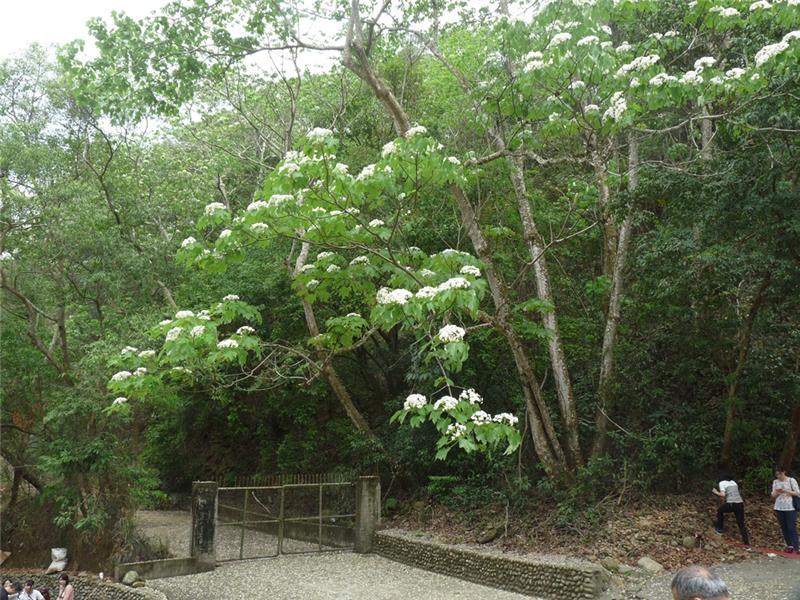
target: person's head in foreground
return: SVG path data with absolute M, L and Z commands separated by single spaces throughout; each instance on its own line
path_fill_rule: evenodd
M 693 566 L 680 569 L 673 578 L 671 587 L 674 600 L 730 600 L 730 595 L 725 584 L 717 574 L 703 567 Z

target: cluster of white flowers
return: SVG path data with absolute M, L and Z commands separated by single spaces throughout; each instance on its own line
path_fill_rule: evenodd
M 277 208 L 286 204 L 294 200 L 293 196 L 289 194 L 276 194 L 271 196 L 267 203 L 267 208 Z
M 717 61 L 714 57 L 706 56 L 700 58 L 695 61 L 694 65 L 694 69 L 699 73 L 706 67 L 711 67 L 715 65 Z
M 451 248 L 447 248 L 438 253 L 441 255 L 452 255 L 471 256 L 469 253 Z
M 427 404 L 427 400 L 425 396 L 421 394 L 410 394 L 406 399 L 403 406 L 405 410 L 413 410 L 421 408 Z
M 380 227 L 385 225 L 384 221 L 380 219 L 372 219 L 368 224 L 368 226 L 373 228 Z
M 236 332 L 239 335 L 249 335 L 255 333 L 255 329 L 253 327 L 247 326 L 246 325 L 238 328 Z
M 369 164 L 363 168 L 359 174 L 356 178 L 359 181 L 363 181 L 363 180 L 373 176 L 375 172 L 376 164 Z
M 332 264 L 328 266 L 326 270 L 328 273 L 332 273 L 339 272 L 341 269 L 338 265 L 334 264 Z
M 584 107 L 584 112 L 589 113 L 598 113 L 600 109 L 599 105 L 593 104 L 589 104 Z
M 427 128 L 423 126 L 419 125 L 415 125 L 406 132 L 405 137 L 409 138 L 419 134 L 419 135 L 423 135 L 427 133 Z
M 285 162 L 278 167 L 278 174 L 290 175 L 294 173 L 299 171 L 300 167 L 299 165 L 293 162 Z
M 754 11 L 762 9 L 766 10 L 771 8 L 773 6 L 766 0 L 758 0 L 752 3 L 749 7 L 750 11 Z
M 183 327 L 174 327 L 168 331 L 165 337 L 165 341 L 173 341 L 177 339 L 183 331 Z
M 120 354 L 124 355 L 128 355 L 133 354 L 138 352 L 138 348 L 130 346 L 125 346 L 120 352 Z
M 614 121 L 619 121 L 622 117 L 627 109 L 627 103 L 622 92 L 617 90 L 612 96 L 610 102 L 610 107 L 603 113 L 603 120 L 610 119 Z
M 180 366 L 176 366 L 171 369 L 172 372 L 176 373 L 191 374 L 192 372 L 191 370 L 185 367 Z
M 714 6 L 709 9 L 709 13 L 717 13 L 723 17 L 730 17 L 739 16 L 740 12 L 736 8 L 730 7 Z
M 111 377 L 112 381 L 122 381 L 132 376 L 132 372 L 125 370 L 123 370 L 116 373 Z
M 725 72 L 725 76 L 730 79 L 738 79 L 742 77 L 746 73 L 746 69 L 735 67 Z
M 783 36 L 782 41 L 788 43 L 793 40 L 800 40 L 800 30 L 795 30 L 790 32 Z M 798 5 L 800 5 L 800 0 L 798 0 Z
M 577 46 L 584 46 L 600 42 L 598 36 L 594 35 L 590 35 L 582 38 L 577 42 Z
M 232 301 L 237 301 L 239 300 L 239 296 L 235 294 L 229 294 L 223 297 L 223 301 L 227 302 Z
M 576 80 L 569 84 L 568 89 L 574 91 L 578 90 L 583 89 L 587 86 L 586 85 L 583 81 L 579 80 Z
M 447 427 L 446 433 L 451 441 L 455 441 L 461 437 L 465 434 L 467 429 L 466 426 L 460 423 L 452 423 Z
M 565 42 L 570 40 L 572 38 L 572 34 L 568 32 L 562 32 L 555 34 L 548 45 L 550 47 L 557 46 Z
M 206 321 L 211 320 L 211 316 L 208 310 L 202 310 L 197 314 L 197 318 L 201 319 Z
M 471 286 L 470 282 L 462 277 L 453 277 L 440 284 L 437 288 L 441 291 L 445 291 L 455 289 L 467 289 Z
M 456 325 L 449 324 L 442 327 L 438 332 L 437 336 L 442 342 L 449 343 L 462 341 L 466 333 L 464 329 Z
M 317 254 L 317 260 L 323 260 L 331 257 L 334 256 L 334 253 L 330 251 L 322 251 Z
M 217 343 L 217 348 L 221 349 L 225 349 L 229 348 L 234 349 L 239 347 L 238 341 L 233 339 L 226 339 Z
M 633 48 L 633 47 L 629 42 L 625 41 L 615 48 L 616 53 L 621 53 L 630 52 Z
M 456 165 L 461 165 L 461 162 L 457 157 L 453 156 L 449 156 L 445 158 L 445 161 L 451 164 Z
M 269 229 L 269 226 L 265 223 L 259 222 L 257 222 L 250 225 L 250 229 L 255 232 L 263 232 Z
M 465 265 L 460 269 L 459 273 L 463 275 L 469 275 L 475 277 L 481 277 L 481 272 L 479 268 L 472 265 Z
M 670 30 L 666 32 L 663 35 L 664 38 L 672 38 L 677 37 L 679 36 L 679 32 L 674 30 Z
M 189 310 L 181 310 L 176 313 L 175 318 L 178 319 L 194 317 L 195 316 L 193 311 Z
M 306 287 L 307 289 L 312 290 L 318 286 L 320 282 L 316 279 L 311 279 L 306 283 Z
M 482 405 L 483 399 L 474 389 L 470 388 L 462 391 L 459 396 L 459 400 L 463 401 L 467 401 L 471 404 L 476 405 Z
M 761 66 L 772 58 L 788 49 L 789 45 L 787 42 L 782 41 L 765 46 L 755 54 L 756 65 Z
M 157 353 L 153 350 L 144 350 L 140 352 L 139 352 L 138 356 L 141 358 L 145 359 L 154 357 Z
M 425 286 L 416 291 L 415 297 L 421 299 L 429 299 L 435 297 L 440 291 L 437 287 Z
M 394 153 L 397 149 L 396 145 L 392 140 L 383 146 L 381 154 L 382 157 L 387 157 Z
M 640 86 L 640 81 L 637 77 L 633 77 L 630 82 L 630 87 L 632 88 L 636 88 Z
M 458 401 L 457 399 L 449 395 L 445 395 L 438 399 L 434 404 L 434 409 L 444 411 L 450 411 L 456 408 Z
M 120 405 L 124 404 L 128 402 L 128 399 L 124 397 L 116 397 L 112 403 L 112 405 Z
M 622 76 L 631 72 L 645 69 L 650 67 L 657 63 L 660 59 L 659 55 L 651 54 L 653 55 L 641 56 L 636 58 L 629 63 L 622 65 L 617 72 L 617 76 Z
M 186 247 L 192 245 L 196 243 L 196 239 L 192 236 L 185 238 L 181 243 L 181 248 L 185 248 Z
M 527 73 L 533 71 L 540 69 L 547 65 L 552 63 L 546 62 L 540 59 L 534 59 L 525 63 L 523 67 L 523 71 Z
M 258 200 L 249 204 L 246 210 L 249 212 L 256 212 L 260 210 L 268 207 L 268 203 L 263 200 Z
M 367 256 L 366 256 L 360 255 L 362 256 L 358 256 L 351 260 L 349 264 L 353 266 L 361 264 L 369 264 L 369 260 Z
M 688 84 L 699 84 L 703 83 L 703 78 L 697 71 L 691 70 L 685 73 L 680 79 L 681 83 Z
M 225 229 L 221 231 L 219 235 L 219 239 L 224 239 L 228 237 L 233 233 L 230 229 Z
M 166 319 L 159 322 L 159 325 L 163 327 L 164 326 L 166 326 L 172 324 L 172 320 L 170 319 Z
M 206 329 L 205 326 L 201 325 L 197 325 L 192 328 L 190 332 L 190 336 L 193 337 L 198 337 L 204 334 Z
M 139 367 L 134 371 L 133 375 L 136 376 L 141 376 L 145 375 L 149 371 L 144 367 Z
M 662 72 L 656 75 L 650 79 L 649 84 L 655 87 L 659 87 L 666 83 L 671 82 L 677 81 L 677 77 Z
M 334 167 L 333 172 L 339 175 L 345 175 L 348 173 L 348 169 L 349 169 L 348 165 L 341 163 L 336 163 Z
M 425 268 L 424 268 L 420 270 L 420 275 L 425 278 L 429 278 L 435 276 L 436 274 L 435 272 L 429 269 Z
M 382 305 L 397 304 L 403 305 L 407 303 L 410 298 L 413 297 L 413 293 L 408 290 L 402 288 L 394 289 L 393 290 L 382 286 L 378 291 L 376 295 L 376 299 L 377 303 Z
M 213 215 L 222 210 L 227 210 L 224 204 L 220 202 L 212 202 L 205 206 L 204 211 L 205 215 L 209 216 Z
M 515 415 L 508 413 L 498 413 L 493 417 L 493 421 L 497 423 L 502 423 L 505 421 L 507 424 L 512 426 L 517 424 L 519 420 Z
M 470 416 L 470 420 L 474 422 L 477 425 L 482 425 L 487 424 L 492 422 L 492 416 L 484 411 L 482 410 L 478 410 Z
M 311 129 L 307 132 L 306 137 L 310 140 L 316 142 L 322 141 L 333 134 L 332 130 L 325 128 L 316 127 L 316 128 Z

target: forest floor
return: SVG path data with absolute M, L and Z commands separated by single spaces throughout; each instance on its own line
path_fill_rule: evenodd
M 532 505 L 523 510 L 507 512 L 504 504 L 486 505 L 479 509 L 450 507 L 419 500 L 401 505 L 387 520 L 387 525 L 413 531 L 418 530 L 426 531 L 447 542 L 458 543 L 479 543 L 493 537 L 486 545 L 506 551 L 572 555 L 595 561 L 611 558 L 634 567 L 642 556 L 649 556 L 670 571 L 691 564 L 716 565 L 753 558 L 754 553 L 733 545 L 741 540 L 733 515 L 726 515 L 725 536 L 716 535 L 713 525 L 718 503 L 710 493 L 706 496 L 694 495 L 658 495 L 634 502 L 612 497 L 593 508 L 591 513 L 563 514 L 556 506 Z M 771 502 L 758 500 L 746 503 L 746 521 L 752 543 L 757 546 L 782 550 L 783 543 L 773 512 Z

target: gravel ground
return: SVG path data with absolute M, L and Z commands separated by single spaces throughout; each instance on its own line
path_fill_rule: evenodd
M 733 600 L 800 600 L 800 561 L 777 557 L 775 558 L 762 558 L 720 566 L 716 569 L 726 583 L 732 594 Z M 625 598 L 651 600 L 672 600 L 670 585 L 672 574 L 665 574 L 646 581 L 638 591 L 631 590 Z
M 170 600 L 194 600 L 212 596 L 218 600 L 240 600 L 244 598 L 255 600 L 459 600 L 466 598 L 476 598 L 482 600 L 533 600 L 528 596 L 497 590 L 406 566 L 375 555 L 361 555 L 348 552 L 336 552 L 311 555 L 281 556 L 277 558 L 226 563 L 218 567 L 215 571 L 196 575 L 148 581 L 148 585 L 165 593 Z

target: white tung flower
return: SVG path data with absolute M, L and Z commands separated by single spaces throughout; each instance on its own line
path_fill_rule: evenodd
M 239 335 L 247 335 L 255 333 L 255 329 L 253 327 L 247 326 L 246 325 L 238 328 L 236 332 Z
M 173 341 L 177 339 L 183 331 L 183 327 L 174 327 L 168 331 L 165 337 L 165 341 Z
M 730 79 L 739 79 L 744 75 L 746 71 L 745 69 L 736 67 L 729 70 L 725 72 L 725 76 Z
M 334 264 L 332 264 L 327 267 L 326 272 L 331 273 L 339 272 L 341 269 L 338 265 Z
M 405 410 L 413 410 L 421 408 L 427 404 L 427 400 L 425 396 L 421 394 L 410 394 L 406 399 L 403 406 Z
M 445 160 L 445 161 L 454 165 L 461 165 L 461 162 L 457 157 L 453 156 L 448 156 Z
M 500 413 L 493 416 L 493 421 L 497 423 L 501 423 L 505 422 L 509 425 L 513 426 L 517 424 L 519 419 L 515 415 L 508 413 Z
M 606 25 L 602 25 L 600 28 L 601 31 L 607 35 L 612 35 L 612 30 L 610 26 Z
M 446 434 L 452 442 L 460 438 L 465 434 L 467 429 L 465 425 L 460 423 L 453 423 L 447 427 Z
M 782 39 L 782 42 L 788 43 L 793 40 L 800 40 L 800 30 L 796 30 L 786 34 Z
M 376 227 L 380 227 L 385 225 L 384 221 L 379 219 L 373 219 L 368 223 L 369 227 L 376 228 Z
M 640 85 L 640 80 L 637 78 L 635 77 L 631 79 L 630 83 L 630 87 L 633 88 L 638 88 Z
M 649 82 L 651 86 L 659 87 L 666 83 L 671 82 L 677 81 L 677 77 L 664 73 L 660 73 L 655 76 L 651 78 Z
M 354 266 L 362 264 L 369 264 L 369 260 L 367 256 L 360 255 L 362 256 L 358 256 L 351 260 L 349 264 L 352 266 Z
M 376 303 L 383 305 L 397 304 L 402 305 L 406 304 L 411 297 L 413 297 L 413 293 L 408 290 L 402 288 L 394 289 L 394 290 L 384 287 L 379 289 L 376 295 Z
M 235 294 L 230 294 L 223 297 L 223 301 L 227 302 L 232 301 L 237 301 L 239 300 L 239 296 Z
M 256 212 L 260 210 L 268 207 L 268 203 L 263 200 L 258 200 L 249 204 L 246 210 L 249 212 Z
M 122 381 L 132 376 L 132 372 L 125 370 L 116 373 L 111 377 L 112 381 Z
M 750 11 L 754 11 L 763 9 L 764 10 L 770 9 L 773 6 L 766 0 L 759 0 L 752 3 L 749 8 Z
M 597 35 L 590 35 L 579 39 L 576 46 L 584 46 L 596 43 L 600 41 Z
M 617 76 L 621 76 L 633 71 L 642 70 L 650 67 L 657 63 L 660 59 L 659 55 L 652 54 L 654 55 L 641 56 L 636 58 L 632 61 L 620 67 L 617 72 Z
M 293 162 L 285 162 L 278 167 L 278 173 L 290 175 L 300 170 L 300 166 Z
M 446 395 L 439 398 L 434 404 L 434 409 L 444 411 L 449 411 L 455 409 L 458 403 L 458 399 L 448 395 Z
M 395 143 L 392 140 L 383 146 L 381 154 L 384 158 L 389 156 L 395 152 L 397 148 Z
M 134 371 L 133 375 L 136 376 L 142 376 L 148 373 L 147 368 L 143 367 L 139 367 Z
M 425 268 L 424 268 L 419 271 L 421 276 L 425 278 L 429 278 L 435 276 L 435 272 L 429 269 Z
M 728 7 L 714 6 L 709 9 L 709 13 L 717 13 L 723 17 L 730 17 L 739 16 L 740 12 L 736 8 Z
M 321 260 L 329 258 L 335 255 L 333 254 L 335 253 L 328 251 L 325 251 L 318 253 L 317 258 L 318 261 Z
M 437 336 L 442 342 L 447 343 L 459 342 L 462 341 L 466 333 L 464 329 L 455 325 L 449 324 L 442 327 L 438 332 Z
M 631 51 L 633 47 L 629 42 L 626 41 L 617 46 L 615 50 L 618 53 L 622 53 Z
M 586 87 L 586 85 L 583 81 L 579 80 L 577 80 L 573 82 L 568 86 L 568 89 L 573 90 L 573 91 L 582 89 Z
M 133 354 L 138 352 L 138 348 L 130 346 L 125 346 L 120 352 L 120 354 L 125 355 Z
M 478 410 L 470 416 L 470 420 L 474 422 L 477 425 L 482 425 L 487 424 L 492 422 L 492 416 L 482 410 Z
M 440 291 L 444 291 L 454 289 L 467 289 L 471 286 L 470 282 L 462 277 L 453 277 L 442 283 L 438 287 Z
M 425 286 L 416 291 L 415 297 L 421 299 L 429 299 L 434 297 L 438 294 L 439 290 L 438 288 L 429 286 Z
M 284 205 L 294 200 L 293 196 L 289 194 L 276 194 L 271 196 L 267 203 L 267 207 L 272 208 L 276 208 Z
M 712 67 L 718 61 L 714 58 L 709 56 L 705 56 L 695 61 L 694 66 L 695 70 L 699 73 L 706 67 Z
M 229 348 L 234 349 L 239 347 L 238 341 L 233 339 L 226 339 L 217 343 L 217 349 L 225 349 Z
M 265 223 L 257 222 L 250 225 L 250 229 L 253 231 L 258 233 L 261 232 L 267 231 L 270 227 Z
M 204 334 L 206 330 L 205 326 L 201 325 L 197 325 L 192 328 L 190 332 L 190 336 L 193 337 L 198 337 Z
M 548 46 L 549 47 L 557 46 L 563 43 L 572 39 L 572 34 L 568 32 L 560 32 L 553 36 Z
M 627 103 L 622 92 L 618 91 L 613 94 L 610 100 L 610 107 L 603 113 L 603 120 L 610 119 L 614 121 L 619 121 L 627 108 Z
M 317 127 L 312 129 L 307 132 L 306 137 L 310 140 L 316 142 L 322 141 L 334 134 L 331 129 Z
M 190 236 L 190 237 L 185 238 L 181 243 L 181 247 L 184 248 L 188 246 L 192 245 L 196 243 L 196 239 L 195 238 Z
M 479 268 L 472 265 L 465 265 L 460 269 L 459 273 L 463 275 L 470 275 L 474 277 L 481 277 L 481 272 Z
M 314 270 L 316 268 L 314 264 L 306 264 L 301 267 L 299 271 L 302 273 L 305 273 Z
M 320 281 L 316 279 L 310 279 L 306 284 L 306 288 L 310 290 L 312 290 L 315 288 L 319 285 Z
M 221 231 L 219 235 L 219 239 L 224 239 L 228 237 L 233 233 L 230 229 L 225 229 Z
M 696 71 L 690 70 L 683 74 L 680 80 L 682 83 L 689 84 L 699 84 L 703 82 L 702 76 Z
M 157 353 L 153 350 L 144 350 L 140 352 L 139 352 L 138 356 L 141 358 L 145 359 L 154 357 Z
M 159 326 L 165 326 L 173 324 L 171 319 L 166 319 L 161 321 L 160 320 Z
M 459 396 L 459 400 L 463 401 L 467 401 L 471 404 L 475 405 L 479 405 L 483 403 L 483 399 L 473 388 L 463 390 Z
M 222 210 L 226 210 L 225 204 L 218 202 L 212 202 L 205 206 L 204 211 L 205 215 L 209 216 L 213 215 Z
M 348 173 L 348 169 L 349 169 L 348 165 L 341 163 L 336 163 L 333 170 L 335 174 L 341 175 L 345 175 Z
M 427 133 L 426 127 L 419 125 L 417 125 L 412 127 L 406 132 L 405 137 L 409 138 L 419 134 L 419 135 L 423 135 Z
M 194 312 L 190 310 L 181 310 L 176 313 L 175 318 L 178 319 L 193 317 L 194 317 Z
M 359 181 L 363 181 L 363 180 L 373 176 L 375 172 L 376 164 L 371 164 L 364 167 L 356 178 Z
M 599 105 L 593 104 L 589 104 L 584 107 L 584 112 L 589 113 L 598 113 L 600 109 Z
M 787 42 L 782 41 L 765 46 L 755 54 L 756 65 L 761 66 L 775 56 L 785 51 L 789 46 Z
M 124 404 L 128 402 L 128 399 L 125 397 L 116 397 L 112 403 L 112 405 L 120 405 Z
M 207 321 L 212 319 L 208 310 L 202 310 L 197 314 L 197 318 Z

